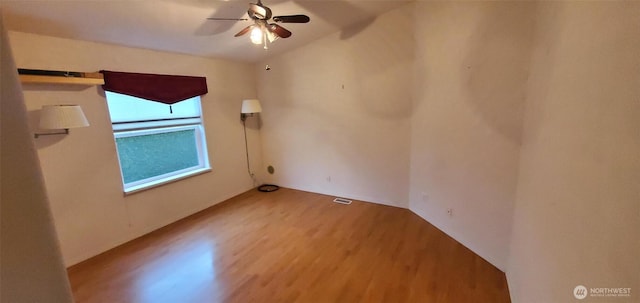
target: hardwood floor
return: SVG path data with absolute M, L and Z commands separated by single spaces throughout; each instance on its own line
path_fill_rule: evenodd
M 333 204 L 332 197 L 282 188 L 277 192 L 263 193 L 253 190 L 69 268 L 68 272 L 76 302 L 131 302 L 139 303 L 180 302 L 472 302 L 510 302 L 504 274 L 466 248 L 408 210 L 356 201 L 349 205 Z

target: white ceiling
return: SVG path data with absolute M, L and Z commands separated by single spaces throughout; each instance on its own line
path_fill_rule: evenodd
M 276 40 L 266 52 L 261 46 L 252 44 L 247 36 L 237 38 L 233 36 L 253 21 L 217 21 L 205 20 L 210 17 L 245 18 L 249 2 L 257 2 L 252 0 L 44 0 L 0 0 L 0 8 L 3 12 L 5 25 L 8 30 L 19 31 L 66 38 L 99 42 L 203 56 L 254 62 L 305 44 L 311 41 L 353 25 L 362 29 L 378 15 L 404 4 L 412 0 L 264 0 L 263 4 L 271 8 L 274 15 L 307 14 L 312 22 L 305 24 L 279 24 L 294 33 L 290 38 Z M 351 30 L 343 33 L 343 39 L 355 32 Z

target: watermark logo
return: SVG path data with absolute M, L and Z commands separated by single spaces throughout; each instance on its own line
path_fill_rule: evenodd
M 602 287 L 588 288 L 583 285 L 577 285 L 573 290 L 573 294 L 576 299 L 580 300 L 584 299 L 588 296 L 593 297 L 631 297 L 631 288 L 611 287 Z
M 588 293 L 588 291 L 586 287 L 582 285 L 579 285 L 575 287 L 573 293 L 575 298 L 581 300 L 587 297 Z

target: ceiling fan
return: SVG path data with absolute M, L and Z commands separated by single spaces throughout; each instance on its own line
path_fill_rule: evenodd
M 308 16 L 299 14 L 297 15 L 272 16 L 272 12 L 270 8 L 262 4 L 261 0 L 258 0 L 257 3 L 249 3 L 249 8 L 247 12 L 249 18 L 219 18 L 211 17 L 206 19 L 211 20 L 238 21 L 254 20 L 254 24 L 247 26 L 234 36 L 237 37 L 250 33 L 250 38 L 253 44 L 264 44 L 264 49 L 268 49 L 267 42 L 271 43 L 272 42 L 279 38 L 289 38 L 292 34 L 290 31 L 279 25 L 274 23 L 269 23 L 270 20 L 280 23 L 307 23 L 311 20 Z

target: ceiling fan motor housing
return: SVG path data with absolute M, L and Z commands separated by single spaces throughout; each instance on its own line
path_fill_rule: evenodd
M 251 18 L 255 20 L 268 20 L 272 17 L 272 13 L 271 9 L 265 6 L 264 7 L 260 1 L 256 4 L 250 3 L 249 8 L 247 12 L 250 17 Z

